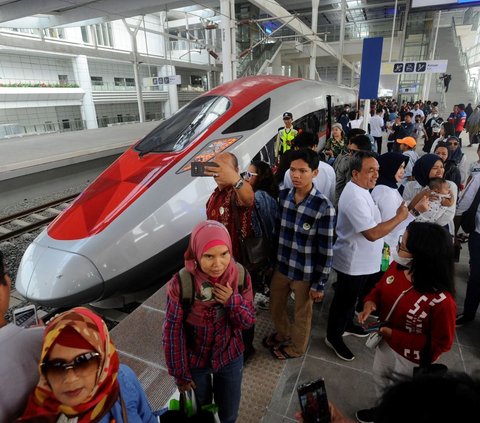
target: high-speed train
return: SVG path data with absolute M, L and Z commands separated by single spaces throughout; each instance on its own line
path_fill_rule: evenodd
M 295 126 L 324 135 L 336 106 L 356 103 L 356 92 L 352 89 L 309 80 L 276 76 L 257 76 L 243 78 L 224 84 L 200 96 L 185 106 L 132 146 L 107 169 L 33 241 L 24 254 L 17 273 L 16 288 L 21 294 L 34 303 L 52 307 L 67 307 L 88 303 L 120 305 L 131 293 L 154 287 L 159 288 L 162 281 L 181 266 L 189 235 L 194 226 L 206 217 L 205 205 L 216 184 L 212 177 L 191 177 L 190 162 L 213 160 L 219 152 L 228 151 L 237 155 L 241 169 L 247 169 L 249 162 L 256 156 L 273 164 L 273 145 L 285 111 L 293 113 Z

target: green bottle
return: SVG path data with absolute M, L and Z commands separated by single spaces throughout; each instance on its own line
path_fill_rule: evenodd
M 384 243 L 384 245 L 382 253 L 381 267 L 381 271 L 385 272 L 388 269 L 390 260 L 390 248 L 388 244 Z

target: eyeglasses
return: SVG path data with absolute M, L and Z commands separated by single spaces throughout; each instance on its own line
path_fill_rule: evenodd
M 402 244 L 402 235 L 400 235 L 398 241 L 397 246 L 397 250 L 400 251 L 407 252 L 405 253 L 410 253 L 408 249 L 405 248 Z
M 69 369 L 73 370 L 77 376 L 84 376 L 90 374 L 98 369 L 100 358 L 100 354 L 96 352 L 89 352 L 77 356 L 72 361 L 67 363 L 63 360 L 58 360 L 44 361 L 40 366 L 42 374 L 48 379 L 59 379 L 64 378 Z
M 244 180 L 248 180 L 251 179 L 252 176 L 258 176 L 258 173 L 247 171 L 246 171 L 242 173 L 242 176 Z

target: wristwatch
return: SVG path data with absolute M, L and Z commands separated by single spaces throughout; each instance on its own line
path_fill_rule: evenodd
M 238 190 L 239 189 L 244 185 L 244 181 L 243 178 L 240 178 L 233 186 L 234 188 Z
M 413 207 L 410 211 L 410 212 L 413 216 L 418 217 L 420 214 L 420 212 Z

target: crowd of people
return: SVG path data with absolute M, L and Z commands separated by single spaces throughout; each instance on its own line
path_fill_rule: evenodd
M 457 217 L 470 208 L 480 187 L 480 159 L 469 165 L 462 150 L 460 132 L 479 130 L 480 105 L 467 117 L 464 105 L 457 105 L 447 119 L 441 120 L 435 102 L 401 104 L 379 101 L 373 104 L 369 126 L 362 130 L 365 110 L 353 111 L 349 105 L 340 110 L 324 144 L 319 145 L 319 135 L 295 127 L 292 113 L 286 111 L 275 144 L 275 164 L 254 159 L 245 170 L 240 168 L 237 157 L 228 151 L 215 156 L 216 166 L 206 167 L 206 175 L 215 179 L 216 186 L 205 206 L 206 219 L 193 229 L 182 267 L 167 284 L 167 305 L 162 337 L 167 367 L 180 392 L 194 390 L 200 404 L 217 404 L 220 423 L 235 423 L 239 411 L 243 368 L 255 353 L 255 295 L 268 293 L 271 318 L 275 330 L 261 340 L 275 361 L 303 357 L 309 344 L 314 303 L 323 301 L 333 270 L 336 276 L 324 342 L 340 360 L 355 360 L 346 336 L 368 337 L 366 326 L 374 317 L 384 323 L 376 329 L 382 340 L 375 350 L 373 372 L 378 400 L 395 402 L 388 393 L 412 376 L 413 368 L 426 361 L 433 363 L 452 347 L 456 327 L 474 320 L 480 301 L 480 216 L 477 209 L 476 230 L 468 235 L 471 264 L 463 313 L 457 315 L 454 279 L 454 249 L 459 241 Z M 86 308 L 75 308 L 54 318 L 45 328 L 21 329 L 2 318 L 8 307 L 10 280 L 2 261 L 0 285 L 0 351 L 12 359 L 24 348 L 31 354 L 20 369 L 0 367 L 1 379 L 18 387 L 12 394 L 0 397 L 0 421 L 75 422 L 151 422 L 158 421 L 133 371 L 121 363 L 102 319 Z M 359 411 L 356 416 L 359 423 L 385 421 L 386 408 L 381 403 Z M 332 421 L 348 421 L 332 408 Z M 268 246 L 268 254 L 261 250 L 261 244 Z M 287 306 L 293 301 L 292 317 Z M 385 137 L 387 151 L 381 154 Z M 479 138 L 471 135 L 470 145 Z

